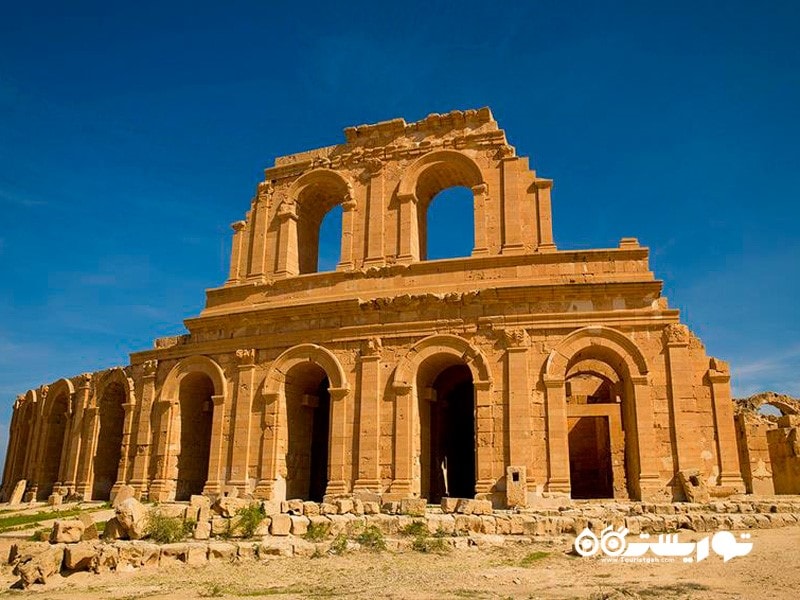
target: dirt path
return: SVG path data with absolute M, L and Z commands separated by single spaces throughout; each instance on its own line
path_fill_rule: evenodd
M 146 598 L 172 600 L 183 598 L 214 597 L 228 598 L 277 596 L 284 599 L 340 597 L 369 599 L 380 598 L 598 598 L 646 598 L 753 599 L 758 598 L 797 599 L 800 586 L 800 526 L 780 529 L 752 531 L 753 551 L 748 556 L 735 558 L 726 564 L 715 554 L 700 564 L 626 564 L 566 556 L 565 551 L 571 547 L 571 536 L 551 543 L 505 546 L 500 548 L 459 550 L 441 556 L 414 552 L 371 554 L 363 552 L 314 559 L 284 558 L 234 564 L 210 563 L 201 567 L 179 566 L 161 569 L 152 568 L 133 573 L 79 574 L 55 578 L 45 586 L 37 585 L 25 592 L 7 589 L 15 579 L 7 566 L 2 571 L 5 594 L 54 599 L 125 599 Z M 704 535 L 681 532 L 681 542 Z M 524 560 L 534 552 L 548 553 L 540 558 Z

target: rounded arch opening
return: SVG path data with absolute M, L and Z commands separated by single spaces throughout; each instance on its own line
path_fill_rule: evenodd
M 475 245 L 474 234 L 474 201 L 472 189 L 462 186 L 454 186 L 442 190 L 433 197 L 427 207 L 427 214 L 420 213 L 420 256 L 422 260 L 432 260 L 463 257 L 470 256 Z
M 127 401 L 125 388 L 121 382 L 113 381 L 106 385 L 98 402 L 99 428 L 93 470 L 94 471 L 91 496 L 93 500 L 108 500 L 113 486 L 117 480 L 122 448 L 123 432 L 125 414 L 123 404 Z
M 416 380 L 419 422 L 420 495 L 432 503 L 439 503 L 443 497 L 473 498 L 476 492 L 475 391 L 472 372 L 467 364 L 451 354 L 434 354 L 420 363 Z
M 318 251 L 316 268 L 312 272 L 316 271 L 321 272 L 334 271 L 341 260 L 341 247 L 343 210 L 341 205 L 337 204 L 328 211 L 322 219 L 319 229 L 319 234 Z
M 214 381 L 204 372 L 191 372 L 182 377 L 179 385 L 178 400 L 177 437 L 179 441 L 177 464 L 176 500 L 188 500 L 193 495 L 202 494 L 208 475 L 214 404 Z
M 46 500 L 53 491 L 54 485 L 58 480 L 65 439 L 69 407 L 69 395 L 65 392 L 60 392 L 55 395 L 47 408 L 45 416 L 46 432 L 41 467 L 41 474 L 38 482 L 37 499 Z
M 285 461 L 286 471 L 286 498 L 291 499 L 299 498 L 304 500 L 322 501 L 326 491 L 328 480 L 328 468 L 330 415 L 331 405 L 329 377 L 324 369 L 311 361 L 298 363 L 289 368 L 285 375 L 284 390 L 287 430 L 287 437 Z

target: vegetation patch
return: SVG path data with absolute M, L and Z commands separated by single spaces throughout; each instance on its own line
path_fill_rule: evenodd
M 185 538 L 192 530 L 194 522 L 190 521 L 184 522 L 182 518 L 165 516 L 159 510 L 154 508 L 149 511 L 147 515 L 147 520 L 145 528 L 145 536 L 158 543 L 164 544 L 177 542 Z
M 304 539 L 311 542 L 321 542 L 328 537 L 330 530 L 330 523 L 313 523 L 313 522 L 308 525 L 307 531 L 304 535 Z
M 530 567 L 542 560 L 550 556 L 550 553 L 545 551 L 535 551 L 528 554 L 520 560 L 520 566 L 525 567 Z
M 376 525 L 369 525 L 355 537 L 355 541 L 359 543 L 362 547 L 375 552 L 380 552 L 386 550 L 387 546 L 382 532 Z
M 246 538 L 250 538 L 254 536 L 258 528 L 265 517 L 260 503 L 254 503 L 239 509 L 236 514 L 238 518 L 236 524 L 236 528 L 241 535 Z
M 38 522 L 55 519 L 61 519 L 78 515 L 83 511 L 79 509 L 75 508 L 61 511 L 43 511 L 33 514 L 14 515 L 6 517 L 0 517 L 0 533 L 28 528 L 27 526 L 39 523 Z

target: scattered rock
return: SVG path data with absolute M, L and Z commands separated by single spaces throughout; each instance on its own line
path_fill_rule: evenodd
M 117 492 L 112 501 L 112 508 L 116 509 L 121 503 L 131 498 L 135 498 L 135 490 L 132 486 L 126 485 L 122 485 Z
M 27 588 L 34 583 L 47 583 L 48 578 L 60 572 L 64 556 L 64 545 L 52 545 L 47 548 L 35 554 L 27 554 L 20 557 L 14 569 L 13 573 L 20 576 L 23 587 Z
M 128 539 L 136 540 L 143 538 L 147 517 L 147 512 L 144 506 L 137 500 L 131 497 L 121 502 L 116 508 L 116 518 Z
M 285 514 L 278 515 L 274 515 L 271 519 L 270 530 L 270 534 L 274 536 L 284 536 L 289 535 L 292 525 L 292 521 L 290 516 Z
M 82 538 L 83 541 L 100 539 L 95 522 L 89 513 L 79 513 L 78 519 L 83 523 L 84 527 Z
M 76 544 L 72 544 L 66 547 L 64 553 L 64 569 L 71 571 L 94 571 L 98 556 L 98 544 L 95 542 L 81 542 Z
M 9 498 L 9 504 L 13 505 L 21 503 L 23 499 L 27 485 L 27 480 L 23 479 L 17 482 Z
M 54 544 L 64 543 L 69 544 L 80 542 L 83 536 L 85 527 L 83 522 L 78 519 L 66 519 L 62 520 L 56 520 L 53 525 L 52 531 L 50 537 L 50 542 Z

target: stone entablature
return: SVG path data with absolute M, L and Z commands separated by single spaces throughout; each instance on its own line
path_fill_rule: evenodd
M 522 505 L 546 495 L 654 500 L 684 498 L 677 473 L 695 469 L 717 496 L 742 490 L 727 365 L 711 357 L 661 295 L 662 285 L 648 269 L 648 250 L 629 237 L 610 250 L 557 251 L 552 239 L 549 180 L 539 179 L 509 145 L 487 109 L 430 117 L 412 125 L 400 120 L 348 129 L 344 144 L 277 159 L 259 187 L 244 221 L 235 222 L 230 277 L 224 286 L 208 291 L 205 310 L 185 322 L 190 334 L 157 340 L 153 349 L 132 354 L 130 366 L 60 381 L 28 393 L 16 403 L 3 489 L 7 496 L 18 480 L 27 479 L 29 496 L 45 498 L 53 491 L 105 498 L 126 483 L 143 496 L 164 500 L 199 493 L 218 495 L 228 486 L 267 500 L 318 499 L 357 492 L 390 498 L 457 496 L 490 499 L 497 505 Z M 473 189 L 475 247 L 470 258 L 424 261 L 426 207 L 438 191 L 458 184 Z M 334 272 L 316 273 L 318 228 L 324 214 L 339 203 L 343 206 L 341 260 Z

